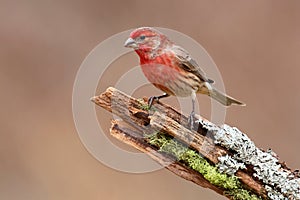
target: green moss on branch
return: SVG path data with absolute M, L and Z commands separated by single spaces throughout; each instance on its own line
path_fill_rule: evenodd
M 249 191 L 243 188 L 241 183 L 237 177 L 233 175 L 232 176 L 219 172 L 217 167 L 211 164 L 204 158 L 195 151 L 189 148 L 178 141 L 167 135 L 159 133 L 154 134 L 148 135 L 146 137 L 149 143 L 159 148 L 159 151 L 166 153 L 175 157 L 178 161 L 183 163 L 187 166 L 202 174 L 205 179 L 206 179 L 212 184 L 223 189 L 224 189 L 226 195 L 230 197 L 235 200 L 257 200 L 262 199 Z

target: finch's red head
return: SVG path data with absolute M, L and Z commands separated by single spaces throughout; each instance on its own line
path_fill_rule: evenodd
M 130 36 L 127 40 L 124 45 L 125 47 L 132 48 L 137 51 L 139 55 L 147 53 L 157 49 L 167 42 L 167 41 L 170 42 L 165 35 L 164 35 L 158 31 L 153 28 L 147 27 L 141 27 L 131 32 Z

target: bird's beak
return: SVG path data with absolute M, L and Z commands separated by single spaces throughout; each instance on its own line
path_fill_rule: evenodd
M 137 48 L 138 46 L 134 39 L 130 38 L 128 38 L 125 43 L 124 46 L 124 47 L 131 48 Z

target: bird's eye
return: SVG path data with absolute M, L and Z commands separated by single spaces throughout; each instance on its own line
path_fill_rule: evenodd
M 143 40 L 147 37 L 145 35 L 141 35 L 140 38 L 140 40 Z

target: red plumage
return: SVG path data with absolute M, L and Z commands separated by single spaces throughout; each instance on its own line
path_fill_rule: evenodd
M 196 93 L 202 93 L 210 96 L 224 105 L 228 106 L 232 104 L 243 105 L 243 103 L 216 90 L 212 85 L 213 81 L 207 78 L 205 74 L 195 61 L 191 57 L 187 51 L 175 44 L 163 34 L 153 28 L 143 27 L 135 30 L 131 33 L 129 38 L 124 45 L 127 47 L 133 48 L 140 58 L 140 63 L 143 73 L 152 84 L 169 95 L 174 95 L 183 97 L 192 95 L 193 101 Z

